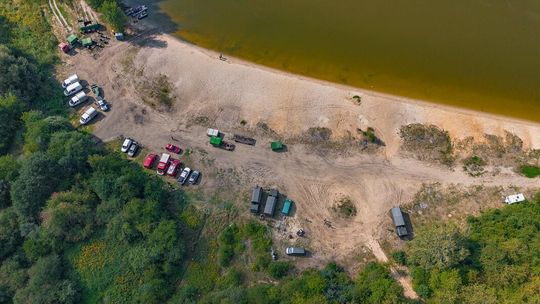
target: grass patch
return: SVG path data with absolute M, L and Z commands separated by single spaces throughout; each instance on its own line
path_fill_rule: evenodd
M 520 173 L 525 176 L 529 178 L 534 178 L 538 176 L 540 176 L 540 167 L 532 165 L 524 165 L 519 168 Z

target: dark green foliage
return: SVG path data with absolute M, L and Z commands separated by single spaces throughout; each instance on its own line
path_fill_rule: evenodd
M 0 210 L 7 207 L 11 205 L 10 191 L 11 185 L 10 183 L 15 180 L 18 175 L 18 166 L 17 162 L 13 156 L 9 155 L 0 156 Z
M 118 4 L 115 0 L 106 0 L 100 5 L 100 10 L 103 14 L 103 16 L 108 24 L 110 24 L 113 30 L 117 32 L 122 32 L 124 31 L 127 20 L 126 16 L 120 8 Z
M 407 265 L 407 257 L 405 252 L 401 250 L 392 253 L 392 259 L 396 262 L 401 265 Z
M 291 268 L 291 264 L 287 262 L 274 262 L 269 264 L 267 271 L 270 276 L 271 277 L 275 279 L 280 279 L 286 276 Z
M 15 55 L 9 48 L 3 45 L 0 45 L 0 94 L 12 94 L 24 102 L 30 102 L 36 97 L 39 90 L 38 71 L 36 65 L 32 63 L 25 57 Z
M 409 260 L 413 265 L 417 265 L 425 269 L 430 269 L 434 268 L 443 269 L 452 267 L 457 265 L 465 259 L 469 253 L 465 246 L 465 242 L 463 237 L 456 227 L 451 225 L 434 225 L 419 231 L 418 231 L 413 241 L 410 242 L 409 256 Z
M 0 155 L 5 154 L 10 147 L 13 139 L 14 134 L 19 126 L 19 118 L 21 110 L 21 106 L 14 95 L 10 95 L 4 97 L 0 96 Z M 2 90 L 0 87 L 0 93 Z
M 40 259 L 28 270 L 28 281 L 25 287 L 17 290 L 14 299 L 14 303 L 77 303 L 78 295 L 78 288 L 74 282 L 65 279 L 63 263 L 60 257 L 55 255 L 51 255 Z
M 45 153 L 38 152 L 33 154 L 22 163 L 19 176 L 12 185 L 11 198 L 15 210 L 22 221 L 36 221 L 40 212 L 46 201 L 60 182 L 59 166 L 49 157 Z
M 230 225 L 220 234 L 219 239 L 219 245 L 218 258 L 219 264 L 223 267 L 227 267 L 233 259 L 234 255 L 235 246 L 238 241 L 239 235 L 238 237 L 239 229 L 236 225 Z
M 538 254 L 540 247 L 540 200 L 537 196 L 530 202 L 508 206 L 501 209 L 491 210 L 476 218 L 469 218 L 467 234 L 462 234 L 454 228 L 439 226 L 417 233 L 416 239 L 421 238 L 421 242 L 410 242 L 410 263 L 413 264 L 412 272 L 414 288 L 420 296 L 432 303 L 532 303 L 540 299 L 540 272 L 540 261 Z M 430 247 L 439 252 L 435 255 L 431 249 L 425 248 L 430 241 L 432 243 Z M 463 245 L 469 254 L 463 259 Z
M 8 208 L 0 211 L 0 261 L 16 251 L 18 247 L 22 242 L 22 238 L 21 234 L 19 230 L 19 225 L 17 216 L 13 208 Z
M 83 173 L 87 172 L 87 158 L 98 151 L 95 145 L 91 140 L 90 136 L 86 134 L 74 131 L 55 132 L 51 137 L 48 149 L 47 154 L 58 163 L 62 171 L 65 176 L 72 176 L 77 173 Z
M 540 167 L 531 165 L 524 165 L 520 167 L 519 171 L 525 176 L 529 178 L 534 178 L 538 176 L 540 176 Z
M 402 287 L 391 277 L 387 268 L 380 264 L 370 262 L 360 274 L 356 283 L 354 298 L 357 303 L 403 303 L 404 299 L 402 295 Z
M 94 224 L 93 214 L 92 210 L 96 202 L 95 198 L 92 194 L 88 193 L 63 192 L 57 194 L 50 199 L 43 214 L 43 219 L 42 227 L 50 237 L 55 238 L 57 241 L 75 243 L 83 240 L 91 235 Z
M 12 298 L 17 290 L 23 288 L 27 280 L 27 276 L 26 269 L 23 267 L 22 262 L 20 257 L 13 257 L 3 261 L 0 268 L 0 290 L 3 290 L 3 295 L 0 291 L 0 303 L 10 303 Z
M 22 119 L 24 122 L 25 129 L 24 138 L 25 142 L 24 149 L 25 153 L 32 153 L 38 151 L 45 151 L 54 132 L 74 130 L 72 126 L 66 118 L 58 116 L 54 116 L 44 117 L 44 114 L 38 111 L 31 111 L 23 114 Z

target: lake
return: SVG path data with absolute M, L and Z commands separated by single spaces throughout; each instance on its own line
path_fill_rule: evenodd
M 194 44 L 267 66 L 324 80 L 387 93 L 536 121 L 540 120 L 540 1 L 534 0 L 338 0 L 164 0 L 159 2 L 160 8 L 180 27 L 175 35 Z

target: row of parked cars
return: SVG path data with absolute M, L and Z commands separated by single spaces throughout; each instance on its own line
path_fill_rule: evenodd
M 87 100 L 89 96 L 84 92 L 84 88 L 80 81 L 77 74 L 73 74 L 63 81 L 62 86 L 64 89 L 64 95 L 68 97 L 72 96 L 68 103 L 70 107 L 75 107 L 79 105 Z M 103 111 L 108 111 L 109 107 L 108 103 L 101 97 L 101 93 L 100 89 L 97 85 L 93 85 L 92 90 L 96 96 L 96 105 Z M 91 121 L 98 114 L 97 109 L 91 106 L 85 110 L 85 111 L 82 115 L 79 122 L 83 125 Z
M 187 184 L 196 184 L 200 176 L 200 172 L 196 170 L 192 170 L 188 167 L 183 168 L 179 175 L 178 174 L 182 166 L 181 160 L 173 159 L 169 153 L 163 153 L 159 159 L 156 171 L 158 175 L 167 175 L 176 178 L 181 185 Z M 130 138 L 125 138 L 121 147 L 121 151 L 128 154 L 129 157 L 134 157 L 139 150 L 140 146 L 136 141 Z M 152 169 L 159 155 L 151 153 L 146 156 L 143 162 L 143 168 Z M 178 154 L 182 153 L 181 148 L 172 144 L 168 144 L 164 147 L 167 151 Z

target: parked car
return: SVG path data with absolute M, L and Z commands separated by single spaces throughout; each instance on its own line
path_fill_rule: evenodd
M 167 171 L 167 175 L 174 177 L 176 176 L 179 169 L 181 165 L 181 164 L 180 160 L 176 160 L 176 159 L 172 161 Z
M 97 111 L 95 108 L 91 107 L 90 107 L 83 113 L 80 119 L 80 124 L 83 125 L 87 124 L 89 122 L 97 115 Z
M 79 92 L 83 90 L 83 88 L 82 86 L 78 81 L 67 86 L 65 90 L 64 91 L 64 95 L 66 96 L 70 96 Z
M 170 162 L 170 154 L 164 153 L 163 153 L 160 159 L 159 163 L 157 167 L 157 174 L 160 175 L 164 175 L 166 172 L 169 166 Z
M 187 167 L 181 172 L 181 173 L 178 179 L 178 182 L 182 185 L 184 185 L 188 179 L 189 176 L 191 172 L 191 169 Z
M 306 252 L 304 248 L 296 247 L 289 247 L 287 248 L 286 249 L 286 254 L 289 255 L 303 256 L 306 255 Z
M 148 16 L 148 14 L 147 10 L 142 11 L 140 14 L 139 14 L 137 18 L 140 20 Z
M 101 91 L 100 87 L 96 84 L 92 84 L 91 87 L 92 92 L 93 92 L 96 97 L 102 97 L 101 92 Z
M 78 75 L 77 74 L 73 74 L 63 81 L 62 86 L 64 89 L 68 87 L 70 85 L 74 83 L 79 81 Z
M 148 154 L 145 159 L 143 163 L 143 166 L 148 169 L 151 169 L 157 157 L 157 155 L 155 154 Z
M 88 99 L 88 97 L 84 91 L 82 91 L 73 96 L 69 102 L 69 106 L 72 107 L 74 107 L 80 104 Z
M 127 153 L 126 152 L 128 151 L 130 147 L 133 142 L 134 141 L 130 138 L 126 138 L 123 143 L 121 148 L 121 152 Z
M 175 145 L 168 143 L 167 145 L 166 143 L 165 149 L 170 152 L 177 153 L 175 154 L 180 154 L 182 152 L 181 148 Z
M 139 146 L 137 142 L 133 141 L 127 153 L 129 157 L 134 157 L 139 149 Z
M 189 178 L 188 183 L 194 185 L 192 184 L 196 184 L 200 175 L 200 172 L 195 170 L 195 171 L 192 172 L 190 177 Z
M 109 106 L 107 102 L 103 99 L 101 97 L 97 97 L 97 98 L 96 102 L 100 109 L 105 112 L 109 110 Z

